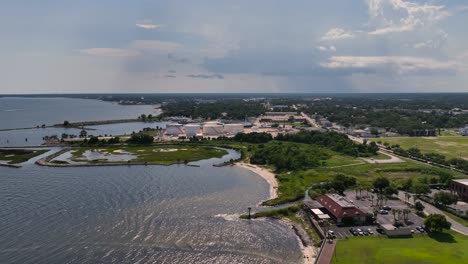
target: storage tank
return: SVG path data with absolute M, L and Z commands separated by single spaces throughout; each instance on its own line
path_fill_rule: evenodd
M 173 136 L 179 136 L 180 134 L 184 134 L 184 131 L 182 129 L 182 125 L 180 124 L 167 124 L 166 126 L 166 130 L 165 134 Z
M 233 134 L 233 135 L 244 132 L 244 128 L 243 124 L 225 124 L 224 127 L 224 133 L 229 134 Z
M 203 134 L 207 136 L 219 136 L 224 134 L 224 130 L 222 125 L 216 124 L 205 124 L 203 127 Z
M 183 126 L 183 129 L 187 137 L 191 137 L 195 136 L 201 132 L 201 126 L 198 124 L 188 124 Z

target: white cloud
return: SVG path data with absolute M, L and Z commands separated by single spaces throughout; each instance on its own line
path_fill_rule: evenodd
M 104 57 L 130 57 L 135 56 L 139 54 L 137 51 L 128 49 L 110 48 L 91 48 L 87 49 L 83 49 L 79 50 L 80 53 L 93 56 Z
M 376 29 L 367 33 L 370 35 L 382 35 L 392 33 L 413 31 L 418 28 L 432 25 L 450 16 L 450 14 L 443 5 L 422 4 L 400 0 L 368 0 L 369 15 L 372 23 L 377 24 Z
M 145 29 L 157 29 L 162 27 L 162 25 L 156 24 L 151 20 L 143 20 L 136 23 L 136 26 Z
M 354 34 L 352 32 L 339 28 L 332 28 L 323 36 L 321 38 L 322 41 L 329 41 L 345 39 L 354 38 Z
M 335 50 L 337 50 L 335 46 L 334 47 L 333 45 L 328 47 L 324 46 L 318 46 L 317 48 L 318 50 L 326 52 L 326 51 L 335 52 L 337 51 Z
M 439 71 L 444 72 L 456 70 L 457 66 L 457 63 L 452 61 L 443 62 L 434 60 L 429 58 L 394 56 L 333 56 L 325 62 L 321 63 L 322 67 L 333 69 L 359 69 L 367 71 L 390 71 L 398 73 L 414 73 L 435 72 Z

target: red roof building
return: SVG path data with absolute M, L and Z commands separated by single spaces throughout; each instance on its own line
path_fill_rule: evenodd
M 353 219 L 351 220 L 355 223 L 361 223 L 365 222 L 367 213 L 356 207 L 352 202 L 348 200 L 344 197 L 336 194 L 326 194 L 316 198 L 316 201 L 321 204 L 326 211 L 328 211 L 331 216 L 335 219 L 337 223 L 342 223 L 345 218 Z

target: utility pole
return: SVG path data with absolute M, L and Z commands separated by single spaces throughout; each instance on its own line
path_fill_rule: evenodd
M 251 209 L 253 208 L 249 207 L 248 208 L 248 219 L 251 219 Z

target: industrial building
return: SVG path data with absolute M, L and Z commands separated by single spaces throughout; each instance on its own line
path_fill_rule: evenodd
M 178 136 L 186 133 L 184 131 L 182 128 L 183 128 L 183 125 L 179 124 L 167 124 L 165 134 L 171 136 Z
M 455 180 L 451 180 L 450 185 L 449 187 L 451 191 L 456 193 L 459 197 L 461 200 L 468 201 L 468 179 L 459 179 Z
M 186 137 L 202 136 L 201 135 L 201 126 L 198 124 L 188 124 L 183 126 L 183 129 L 185 133 Z
M 344 197 L 337 194 L 325 194 L 327 195 L 322 195 L 316 198 L 316 201 L 322 206 L 321 210 L 328 212 L 331 217 L 335 220 L 337 224 L 343 224 L 351 222 L 355 224 L 362 223 L 366 222 L 366 217 L 367 213 L 360 209 L 355 206 L 352 202 L 348 200 Z
M 244 132 L 244 125 L 242 124 L 225 124 L 224 127 L 224 133 L 228 135 L 236 135 L 236 134 Z

